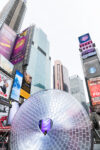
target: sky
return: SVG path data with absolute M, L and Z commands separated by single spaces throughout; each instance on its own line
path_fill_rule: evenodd
M 48 39 L 50 43 L 50 55 L 52 59 L 52 65 L 54 62 L 54 60 L 61 60 L 62 64 L 68 69 L 69 75 L 70 76 L 74 75 L 75 74 L 79 75 L 82 79 L 84 79 L 82 67 L 80 57 L 78 37 L 86 33 L 90 33 L 90 35 L 97 48 L 100 49 L 100 0 L 27 0 L 27 8 L 25 16 L 21 30 L 22 30 L 29 26 L 29 25 L 34 24 L 38 27 L 42 29 L 47 35 Z M 1 11 L 3 7 L 8 1 L 9 0 L 0 0 L 0 11 Z

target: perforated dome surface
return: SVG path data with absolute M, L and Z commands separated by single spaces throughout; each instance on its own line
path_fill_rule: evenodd
M 85 110 L 78 101 L 69 94 L 68 93 L 57 90 L 48 90 L 46 91 L 42 91 L 37 93 L 32 96 L 26 101 L 23 104 L 15 116 L 14 120 L 13 120 L 11 132 L 10 143 L 11 150 L 90 150 L 91 144 L 91 126 L 89 118 L 87 113 Z M 45 136 L 43 133 L 40 129 L 39 126 L 39 121 L 43 119 L 46 120 L 44 119 L 48 118 L 52 120 L 53 124 L 51 129 Z

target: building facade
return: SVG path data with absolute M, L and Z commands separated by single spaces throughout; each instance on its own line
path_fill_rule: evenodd
M 32 79 L 31 90 L 31 94 L 32 94 L 38 91 L 45 89 L 50 89 L 51 87 L 51 57 L 49 55 L 49 42 L 45 33 L 40 29 L 35 27 L 34 30 L 32 42 L 30 53 L 29 61 L 28 65 L 26 69 L 26 72 L 31 75 Z
M 53 80 L 54 84 L 53 82 L 54 87 L 53 85 L 54 89 L 56 89 L 63 90 L 67 92 L 70 92 L 70 87 L 68 75 L 68 71 L 66 67 L 65 68 L 59 60 L 57 60 L 54 62 L 53 73 Z
M 5 23 L 16 32 L 18 32 L 20 30 L 21 26 L 24 16 L 26 8 L 26 2 L 23 0 L 9 0 L 8 2 L 2 11 L 0 15 L 0 28 L 3 24 L 4 23 Z
M 55 89 L 63 90 L 63 70 L 61 62 L 58 60 L 57 59 L 54 63 L 53 72 L 53 80 L 54 84 L 53 82 L 54 88 Z
M 81 59 L 82 66 L 85 80 L 87 88 L 91 110 L 96 112 L 100 113 L 100 58 L 99 53 L 96 47 L 95 48 L 95 43 L 93 42 L 89 33 L 83 35 L 79 37 L 78 36 L 79 42 L 79 48 Z
M 63 90 L 70 93 L 70 84 L 68 72 L 67 68 L 64 66 L 63 67 Z
M 70 79 L 70 91 L 71 93 L 80 103 L 85 102 L 86 102 L 85 92 L 84 89 L 83 82 L 79 76 L 77 75 L 73 75 L 75 76 L 71 76 Z

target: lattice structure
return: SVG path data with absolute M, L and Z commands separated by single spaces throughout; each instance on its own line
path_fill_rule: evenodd
M 10 145 L 11 150 L 63 150 L 90 150 L 91 146 L 91 124 L 87 113 L 85 110 L 78 101 L 69 94 L 58 90 L 46 90 L 48 91 L 43 91 L 35 94 L 26 101 L 25 102 L 20 108 L 15 117 L 13 121 L 11 132 Z M 45 135 L 42 133 L 39 127 L 39 122 L 41 119 L 45 119 L 48 118 L 52 120 L 53 124 L 53 125 L 50 131 Z

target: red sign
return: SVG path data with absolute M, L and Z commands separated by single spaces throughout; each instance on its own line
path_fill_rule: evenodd
M 100 77 L 96 77 L 98 78 L 92 78 L 88 80 L 88 85 L 91 98 L 92 104 L 93 105 L 95 105 L 100 104 Z
M 90 83 L 89 88 L 91 97 L 94 97 L 92 98 L 96 97 L 100 97 L 100 84 L 98 85 L 91 85 Z

